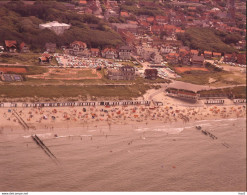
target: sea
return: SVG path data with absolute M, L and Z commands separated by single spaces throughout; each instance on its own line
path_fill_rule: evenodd
M 0 132 L 0 191 L 26 191 L 31 192 L 35 191 L 42 192 L 51 191 L 62 192 L 79 191 L 95 191 L 99 192 L 106 191 L 123 192 L 130 191 L 246 191 L 246 117 L 236 119 L 207 120 L 190 123 L 169 125 L 160 123 L 127 125 L 98 126 L 57 129 L 52 130 L 42 129 L 34 131 L 26 131 L 19 129 L 9 130 L 5 129 Z M 56 158 L 56 161 L 52 160 L 30 136 L 35 134 L 38 136 Z

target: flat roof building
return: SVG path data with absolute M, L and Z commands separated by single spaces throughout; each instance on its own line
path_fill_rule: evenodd
M 69 29 L 71 26 L 70 24 L 62 23 L 56 22 L 58 21 L 55 21 L 51 22 L 43 24 L 39 24 L 39 28 L 42 29 L 43 29 L 47 28 L 53 31 L 58 35 L 63 34 L 65 30 Z

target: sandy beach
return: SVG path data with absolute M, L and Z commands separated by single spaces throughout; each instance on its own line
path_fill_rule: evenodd
M 0 166 L 2 178 L 0 184 L 0 191 L 245 191 L 246 187 L 246 109 L 245 105 L 203 106 L 184 106 L 170 102 L 159 107 L 147 106 L 115 106 L 44 108 L 0 108 L 0 141 L 1 155 Z M 31 138 L 32 134 L 37 134 L 49 148 L 58 160 L 60 164 L 55 164 L 39 147 Z M 14 114 L 14 110 L 28 125 L 30 129 L 24 129 Z M 202 133 L 204 129 L 218 138 L 216 139 Z M 203 130 L 198 130 L 195 126 L 201 126 Z

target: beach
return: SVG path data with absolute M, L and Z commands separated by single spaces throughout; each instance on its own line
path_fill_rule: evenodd
M 246 110 L 245 105 L 237 105 L 183 106 L 170 103 L 162 106 L 101 106 L 50 108 L 0 108 L 1 121 L 0 130 L 0 150 L 2 158 L 0 160 L 1 174 L 0 191 L 246 191 Z M 57 158 L 58 164 L 53 162 L 31 138 L 36 133 Z M 24 128 L 13 114 L 14 110 L 28 125 L 29 129 Z M 203 129 L 217 137 L 216 139 L 204 134 Z M 197 126 L 201 126 L 201 130 L 197 130 Z

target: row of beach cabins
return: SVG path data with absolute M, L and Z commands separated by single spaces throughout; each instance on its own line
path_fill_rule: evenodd
M 224 104 L 225 100 L 221 99 L 210 99 L 212 100 L 207 100 L 203 103 L 208 104 Z M 246 103 L 246 99 L 233 99 L 233 103 L 237 104 L 238 103 Z
M 88 106 L 120 106 L 135 105 L 139 105 L 150 106 L 151 102 L 152 101 L 109 101 L 105 102 L 101 101 L 103 102 L 73 102 L 55 103 L 0 103 L 0 107 L 4 107 L 8 108 L 15 107 L 63 107 Z M 160 106 L 164 104 L 161 102 L 154 102 L 154 106 Z

